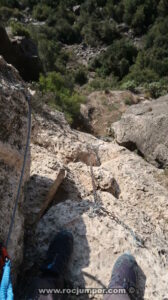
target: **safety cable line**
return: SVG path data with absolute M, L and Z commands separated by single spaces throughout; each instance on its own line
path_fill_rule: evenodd
M 87 147 L 89 152 L 90 158 L 90 172 L 92 183 L 93 192 L 94 204 L 92 208 L 93 210 L 93 216 L 94 214 L 95 213 L 102 212 L 106 215 L 113 221 L 117 223 L 117 224 L 121 226 L 130 233 L 136 243 L 137 246 L 144 248 L 146 248 L 144 241 L 141 237 L 140 237 L 126 224 L 115 215 L 114 212 L 109 212 L 102 204 L 97 193 L 95 179 L 92 162 L 91 161 L 91 149 L 88 147 Z M 94 149 L 97 159 L 98 162 L 98 156 L 95 150 Z

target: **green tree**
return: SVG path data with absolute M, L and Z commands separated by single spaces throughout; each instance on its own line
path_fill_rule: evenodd
M 124 3 L 124 19 L 130 26 L 132 22 L 132 19 L 137 9 L 137 7 L 139 3 L 139 1 L 137 0 L 131 1 L 133 0 L 125 0 Z
M 149 25 L 153 23 L 154 22 L 157 15 L 157 7 L 158 1 L 156 0 L 133 0 L 135 1 L 129 0 L 125 0 L 124 3 L 124 21 L 128 24 L 134 29 L 135 29 L 135 33 L 140 34 L 145 33 Z
M 101 24 L 99 31 L 100 38 L 103 42 L 107 44 L 111 44 L 114 40 L 120 36 L 120 35 L 116 27 L 116 24 L 113 22 L 109 22 L 105 21 L 105 22 L 102 23 L 104 24 Z
M 52 40 L 51 41 L 46 39 L 47 38 L 43 38 L 38 41 L 38 48 L 39 56 L 43 64 L 44 70 L 46 72 L 52 71 L 56 70 L 56 71 L 64 73 L 67 61 L 68 61 L 68 56 L 64 54 L 59 43 Z
M 142 5 L 138 7 L 133 17 L 132 22 L 131 24 L 134 29 L 135 29 L 135 33 L 139 34 L 143 34 L 141 33 L 145 32 L 146 27 L 145 24 L 145 19 L 144 6 Z

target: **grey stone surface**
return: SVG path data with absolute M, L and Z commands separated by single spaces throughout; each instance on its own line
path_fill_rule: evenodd
M 141 155 L 145 157 L 145 159 L 156 166 L 160 168 L 167 168 L 168 166 L 168 106 L 168 95 L 167 95 L 156 100 L 146 102 L 131 106 L 122 117 L 120 121 L 117 122 L 112 125 L 112 129 L 114 130 L 116 140 L 119 144 L 124 146 L 131 150 L 137 149 Z

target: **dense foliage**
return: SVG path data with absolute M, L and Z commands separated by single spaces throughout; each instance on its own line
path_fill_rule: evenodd
M 130 88 L 142 85 L 146 87 L 155 96 L 167 91 L 168 73 L 168 0 L 56 0 L 0 0 L 0 14 L 1 20 L 5 23 L 10 23 L 14 34 L 30 36 L 34 39 L 38 47 L 39 55 L 43 64 L 44 73 L 40 80 L 40 86 L 48 90 L 53 89 L 41 83 L 51 79 L 51 75 L 58 79 L 58 73 L 64 80 L 64 86 L 70 77 L 73 84 L 72 90 L 67 86 L 63 93 L 73 101 L 80 102 L 72 99 L 76 97 L 74 90 L 75 84 L 79 85 L 88 84 L 88 72 L 95 72 L 95 78 L 91 84 L 92 88 L 98 88 L 120 86 Z M 80 65 L 75 67 L 74 71 L 68 69 L 67 65 L 71 58 L 71 54 L 64 50 L 64 45 L 81 44 L 93 47 L 105 47 L 106 50 L 89 62 L 88 70 Z M 67 100 L 63 99 L 62 92 L 58 91 L 59 96 L 55 98 L 57 103 L 70 114 Z M 28 7 L 29 9 L 28 14 L 40 24 L 32 25 L 31 23 L 25 24 L 24 19 L 25 15 L 24 10 Z M 135 44 L 137 39 L 139 40 L 139 45 Z M 78 108 L 74 108 L 78 114 L 79 112 Z M 75 116 L 74 111 L 71 115 Z
M 42 92 L 46 94 L 47 92 L 52 94 L 50 104 L 64 112 L 68 120 L 71 124 L 75 122 L 77 123 L 78 121 L 80 109 L 80 104 L 84 101 L 83 97 L 79 96 L 73 89 L 73 83 L 71 82 L 71 78 L 66 78 L 66 76 L 62 77 L 60 73 L 53 72 L 49 72 L 47 76 L 48 77 L 41 75 L 40 78 L 39 83 L 40 89 Z

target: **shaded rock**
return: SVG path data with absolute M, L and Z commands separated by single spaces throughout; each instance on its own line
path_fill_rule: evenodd
M 14 206 L 23 160 L 27 135 L 27 128 L 28 124 L 27 115 L 27 102 L 25 97 L 25 93 L 28 93 L 24 84 L 17 72 L 14 68 L 10 66 L 0 57 L 0 136 L 0 192 L 1 196 L 0 201 L 0 239 L 3 243 L 6 241 L 11 220 L 12 213 Z M 14 270 L 13 275 L 16 275 L 18 267 L 22 261 L 23 244 L 24 224 L 23 204 L 24 194 L 24 186 L 29 177 L 30 158 L 27 159 L 27 167 L 25 172 L 21 194 L 18 207 L 16 213 L 16 218 L 8 250 L 11 258 Z
M 168 138 L 167 134 L 168 122 L 168 95 L 160 98 L 155 101 L 139 104 L 135 106 L 130 107 L 122 117 L 120 121 L 113 124 L 112 127 L 114 131 L 116 140 L 119 144 L 124 146 L 131 150 L 137 149 L 140 153 L 140 154 L 144 156 L 146 160 L 160 168 L 168 168 Z
M 73 11 L 76 15 L 80 15 L 80 7 L 82 6 L 78 5 L 74 5 L 76 6 L 73 6 Z
M 0 28 L 0 55 L 2 55 L 7 62 L 13 65 L 17 69 L 24 80 L 29 81 L 33 81 L 38 80 L 39 76 L 39 74 L 42 70 L 41 64 L 39 59 L 38 56 L 37 49 L 35 45 L 31 39 L 24 37 L 16 37 L 12 40 L 10 40 L 5 30 L 1 25 Z
M 52 167 L 52 174 L 47 172 L 51 169 L 47 168 L 46 167 L 44 175 L 41 171 L 39 175 L 36 174 L 38 173 L 32 173 L 31 176 L 28 186 L 28 194 L 25 203 L 25 209 L 27 218 L 26 219 L 26 226 L 31 226 L 38 222 L 45 212 L 49 209 L 52 204 L 52 202 L 59 187 L 65 177 L 65 170 L 62 166 L 55 162 L 54 166 L 49 165 Z M 44 160 L 44 157 L 43 160 L 43 167 L 48 164 L 50 163 L 49 160 Z M 32 160 L 34 157 L 33 152 L 32 154 Z M 31 210 L 30 207 L 30 202 L 31 204 Z M 40 155 L 39 158 L 40 160 Z

